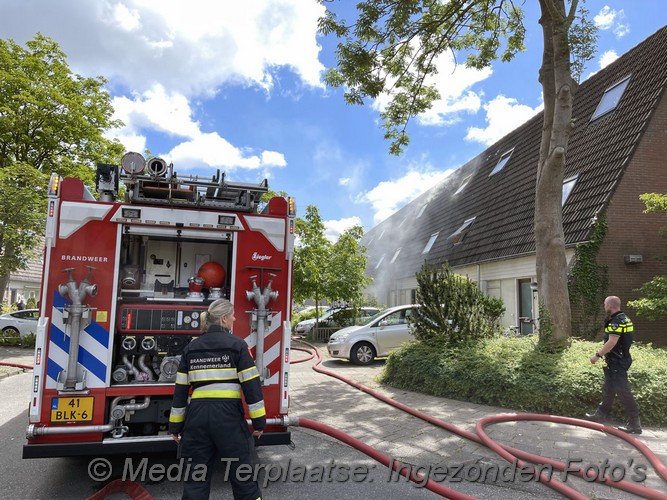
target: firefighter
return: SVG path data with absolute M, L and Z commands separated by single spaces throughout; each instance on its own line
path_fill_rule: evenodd
M 254 500 L 262 498 L 257 481 L 240 481 L 236 474 L 237 468 L 244 463 L 252 466 L 253 436 L 260 438 L 266 423 L 265 411 L 258 371 L 250 354 L 245 341 L 230 334 L 235 319 L 233 306 L 228 300 L 220 299 L 210 304 L 207 312 L 202 313 L 201 321 L 204 334 L 194 340 L 184 349 L 177 375 L 173 401 L 169 420 L 172 437 L 179 445 L 179 456 L 194 467 L 202 464 L 206 466 L 206 481 L 197 481 L 197 477 L 185 477 L 183 499 L 205 499 L 209 497 L 214 464 L 223 459 L 225 464 L 229 464 L 228 473 L 235 500 Z M 250 433 L 244 415 L 241 390 L 245 398 L 254 431 Z M 190 386 L 193 390 L 189 405 L 188 398 Z
M 602 389 L 602 401 L 596 411 L 585 414 L 587 418 L 600 423 L 604 423 L 610 415 L 615 397 L 617 396 L 629 420 L 625 426 L 619 426 L 620 430 L 634 434 L 641 434 L 642 430 L 639 416 L 639 409 L 631 390 L 627 376 L 627 372 L 632 362 L 630 350 L 633 340 L 633 323 L 621 310 L 621 300 L 615 296 L 608 296 L 604 303 L 605 311 L 610 315 L 605 324 L 604 344 L 601 349 L 590 358 L 590 362 L 594 364 L 603 357 L 607 365 L 603 367 L 605 379 Z

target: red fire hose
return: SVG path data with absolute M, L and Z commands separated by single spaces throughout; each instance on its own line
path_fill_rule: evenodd
M 407 477 L 412 481 L 423 485 L 423 479 L 411 470 L 408 473 L 408 468 L 400 467 L 400 463 L 359 440 L 339 430 L 322 423 L 303 417 L 290 418 L 290 423 L 294 420 L 294 425 L 312 429 L 321 432 L 341 441 L 364 453 L 387 467 L 391 467 L 405 477 Z M 435 481 L 429 480 L 424 486 L 431 491 L 440 495 L 455 500 L 474 500 L 474 498 L 461 493 L 446 487 Z
M 26 370 L 32 370 L 34 366 L 17 363 L 9 362 L 4 362 L 0 361 L 0 366 L 6 366 L 20 368 Z
M 522 460 L 534 463 L 548 465 L 561 472 L 567 468 L 568 472 L 582 478 L 586 473 L 583 468 L 576 470 L 561 462 L 536 455 L 504 445 L 498 444 L 489 437 L 484 430 L 485 426 L 495 423 L 525 420 L 551 422 L 584 427 L 613 435 L 622 439 L 632 445 L 647 458 L 661 478 L 667 482 L 667 468 L 644 443 L 630 435 L 616 429 L 592 422 L 566 417 L 537 414 L 501 414 L 483 418 L 476 425 L 477 435 L 427 414 L 423 413 L 348 378 L 319 366 L 322 360 L 319 348 L 301 340 L 299 341 L 311 347 L 318 358 L 313 367 L 315 371 L 338 379 L 396 408 L 462 437 L 486 446 L 511 463 L 518 461 L 517 466 L 528 466 Z M 626 481 L 616 481 L 606 475 L 594 478 L 597 482 L 629 492 L 645 498 L 667 500 L 667 494 Z M 583 500 L 589 498 L 552 477 L 541 475 L 536 477 L 546 485 L 568 497 Z M 592 478 L 595 471 L 589 471 L 588 479 Z
M 296 347 L 292 347 L 293 352 L 295 350 L 306 352 L 310 354 L 306 357 L 293 360 L 290 360 L 290 364 L 294 364 L 303 362 L 308 361 L 314 358 L 315 357 L 315 353 L 313 350 L 305 348 Z

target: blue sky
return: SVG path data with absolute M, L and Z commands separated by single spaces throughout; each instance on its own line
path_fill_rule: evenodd
M 361 224 L 366 231 L 541 110 L 541 87 L 536 79 L 543 45 L 536 0 L 526 1 L 527 50 L 509 63 L 495 63 L 487 70 L 477 71 L 453 65 L 449 57 L 441 58 L 437 84 L 443 97 L 433 110 L 413 120 L 409 128 L 411 144 L 400 158 L 390 155 L 378 118 L 383 99 L 362 107 L 345 105 L 341 89 L 326 88 L 322 83 L 323 70 L 335 65 L 335 38 L 317 35 L 317 20 L 326 8 L 313 0 L 246 0 L 239 2 L 208 0 L 95 0 L 0 0 L 0 36 L 23 44 L 39 31 L 59 43 L 73 71 L 86 76 L 105 76 L 117 115 L 127 125 L 113 134 L 131 151 L 147 150 L 172 162 L 177 173 L 211 175 L 218 168 L 227 172 L 228 180 L 256 183 L 267 177 L 271 188 L 295 196 L 301 215 L 306 205 L 317 205 L 332 238 L 353 224 Z M 588 0 L 585 4 L 601 30 L 596 55 L 584 73 L 585 78 L 624 53 L 663 26 L 667 20 L 662 0 L 612 1 Z M 326 5 L 345 19 L 354 19 L 354 1 L 336 0 Z

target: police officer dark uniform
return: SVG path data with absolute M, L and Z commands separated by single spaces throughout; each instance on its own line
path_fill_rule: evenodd
M 180 458 L 191 464 L 191 470 L 201 469 L 201 464 L 206 466 L 205 482 L 194 474 L 185 477 L 182 499 L 208 499 L 210 494 L 211 480 L 215 464 L 222 458 L 224 469 L 231 483 L 235 500 L 254 500 L 262 498 L 257 481 L 241 481 L 236 475 L 237 468 L 243 464 L 252 464 L 253 435 L 259 438 L 266 424 L 265 410 L 262 395 L 259 373 L 249 352 L 245 341 L 232 335 L 230 331 L 234 322 L 233 305 L 223 298 L 212 303 L 201 318 L 204 334 L 194 340 L 184 349 L 177 375 L 169 427 L 173 437 L 180 445 Z M 254 431 L 250 433 L 244 415 L 241 391 L 245 398 Z M 193 388 L 190 403 L 188 397 L 191 386 Z
M 602 423 L 609 418 L 616 395 L 628 418 L 628 423 L 624 426 L 620 426 L 619 429 L 629 433 L 638 434 L 642 433 L 638 407 L 631 390 L 626 374 L 632 363 L 630 351 L 633 340 L 633 334 L 634 328 L 631 320 L 620 310 L 621 302 L 618 297 L 610 296 L 605 299 L 605 311 L 610 315 L 605 324 L 604 345 L 590 360 L 594 365 L 601 358 L 605 359 L 606 365 L 603 369 L 605 378 L 602 390 L 602 401 L 595 411 L 586 414 L 587 418 Z

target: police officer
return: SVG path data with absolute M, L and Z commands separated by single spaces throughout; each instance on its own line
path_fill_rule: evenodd
M 238 467 L 243 464 L 252 464 L 253 436 L 260 438 L 266 423 L 265 411 L 258 371 L 250 354 L 245 341 L 232 335 L 231 330 L 235 320 L 233 306 L 228 300 L 220 299 L 210 304 L 207 312 L 202 313 L 201 321 L 204 334 L 194 340 L 184 349 L 177 375 L 169 427 L 173 437 L 180 446 L 180 457 L 192 465 L 191 470 L 202 469 L 196 465 L 204 464 L 207 468 L 205 482 L 195 475 L 185 478 L 182 499 L 208 499 L 210 494 L 211 478 L 215 463 L 222 458 L 231 483 L 235 500 L 255 500 L 262 497 L 257 481 L 240 481 L 236 474 Z M 250 433 L 244 415 L 241 390 L 245 398 L 254 431 Z M 193 388 L 190 403 L 188 403 L 189 387 Z
M 634 434 L 641 434 L 642 430 L 639 415 L 639 409 L 632 393 L 627 376 L 627 372 L 632 362 L 630 351 L 633 340 L 633 323 L 621 309 L 621 300 L 615 296 L 608 296 L 604 303 L 605 311 L 610 315 L 605 324 L 604 344 L 601 349 L 590 358 L 591 363 L 595 364 L 599 359 L 604 358 L 606 363 L 603 369 L 605 378 L 602 390 L 602 401 L 595 411 L 585 414 L 588 419 L 602 423 L 609 418 L 615 397 L 617 396 L 628 418 L 628 423 L 624 426 L 619 426 L 620 430 Z

